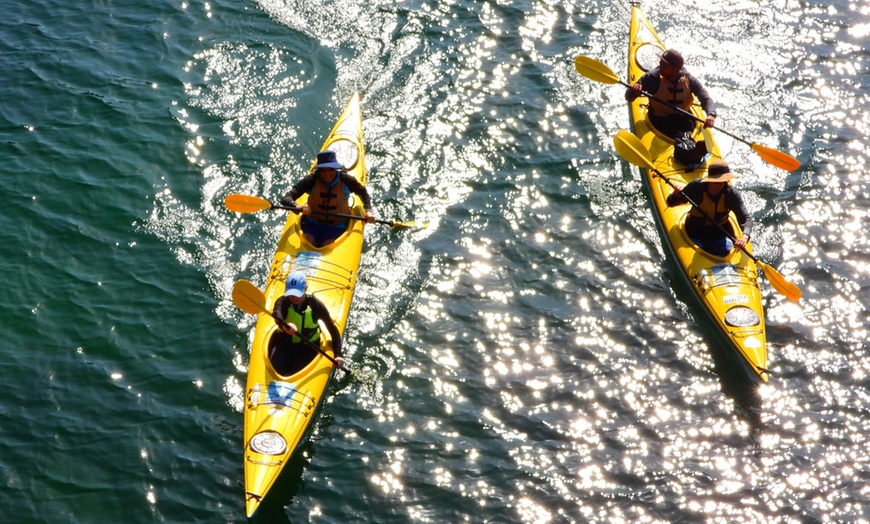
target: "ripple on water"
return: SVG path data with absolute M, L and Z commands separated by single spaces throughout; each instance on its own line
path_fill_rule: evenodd
M 866 334 L 866 215 L 864 90 L 857 50 L 866 30 L 843 17 L 867 17 L 862 7 L 726 4 L 649 6 L 667 42 L 686 51 L 688 66 L 715 92 L 725 128 L 799 156 L 805 167 L 790 175 L 763 164 L 743 143 L 723 138 L 722 146 L 760 223 L 761 252 L 805 293 L 799 306 L 765 291 L 775 380 L 760 390 L 761 403 L 745 400 L 669 276 L 636 173 L 612 153 L 611 138 L 628 125 L 621 87 L 596 84 L 577 77 L 569 62 L 576 53 L 594 56 L 622 72 L 628 7 L 552 3 L 468 6 L 458 3 L 364 9 L 346 2 L 325 11 L 315 4 L 259 1 L 259 7 L 292 31 L 286 42 L 209 41 L 193 53 L 184 74 L 188 99 L 171 107 L 172 115 L 190 136 L 184 153 L 202 177 L 200 201 L 179 194 L 173 179 L 160 189 L 146 227 L 171 246 L 178 260 L 203 272 L 217 299 L 217 316 L 246 333 L 253 323 L 234 309 L 228 296 L 235 278 L 264 276 L 283 217 L 276 214 L 236 217 L 220 208 L 223 194 L 241 192 L 277 198 L 308 163 L 349 92 L 362 89 L 371 187 L 381 216 L 430 223 L 418 232 L 370 228 L 346 349 L 363 376 L 337 388 L 305 456 L 295 465 L 279 517 L 363 522 L 375 507 L 384 521 L 461 521 L 481 515 L 504 521 L 738 521 L 860 518 L 866 425 L 862 420 L 868 360 L 860 356 Z M 242 335 L 223 356 L 236 371 L 219 385 L 232 409 L 239 410 L 248 339 Z M 705 22 L 688 28 L 678 14 L 690 8 Z M 227 454 L 238 448 L 237 428 L 225 431 Z M 190 474 L 185 464 L 175 464 L 163 481 Z M 188 445 L 181 446 L 188 461 L 207 460 Z M 238 482 L 238 470 L 220 472 L 224 483 Z M 158 408 L 174 414 L 183 403 L 180 398 Z M 195 505 L 191 495 L 181 495 L 177 506 Z M 799 24 L 797 43 L 785 42 Z M 738 54 L 755 60 L 721 60 Z M 91 278 L 81 266 L 76 278 Z

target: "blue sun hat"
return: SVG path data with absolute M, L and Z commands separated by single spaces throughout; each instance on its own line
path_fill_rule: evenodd
M 344 167 L 337 159 L 336 153 L 331 150 L 325 150 L 318 153 L 317 158 L 317 162 L 314 169 L 325 168 L 329 168 L 340 169 Z
M 296 271 L 289 274 L 286 280 L 285 292 L 284 295 L 291 297 L 301 297 L 303 296 L 307 286 L 307 280 L 305 275 L 301 272 Z

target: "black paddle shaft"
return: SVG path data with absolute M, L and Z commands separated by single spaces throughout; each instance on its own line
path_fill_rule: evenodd
M 362 217 L 355 215 L 336 213 L 316 210 L 312 210 L 311 213 L 320 215 L 365 221 L 367 217 Z M 272 205 L 272 209 L 277 209 L 288 210 L 297 214 L 301 212 L 301 208 L 294 206 Z M 394 226 L 394 222 L 380 219 L 376 219 L 374 222 L 387 225 Z

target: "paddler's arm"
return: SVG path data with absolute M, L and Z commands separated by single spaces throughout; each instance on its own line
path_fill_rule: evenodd
M 292 336 L 296 331 L 296 326 L 287 323 L 284 319 L 287 319 L 287 314 L 291 305 L 290 301 L 284 296 L 280 296 L 275 302 L 273 309 L 272 316 L 275 321 L 277 326 L 284 332 Z
M 666 202 L 669 207 L 689 203 L 690 198 L 694 202 L 700 202 L 702 198 L 704 189 L 700 179 L 694 179 L 683 187 L 675 184 L 675 190 L 666 198 Z
M 370 196 L 365 186 L 359 183 L 357 179 L 351 176 L 345 171 L 341 171 L 339 175 L 342 181 L 349 190 L 360 197 L 363 203 L 367 223 L 374 223 L 375 219 Z
M 311 295 L 309 305 L 312 312 L 312 317 L 326 326 L 332 341 L 332 347 L 336 361 L 343 363 L 344 359 L 340 356 L 342 352 L 341 348 L 342 342 L 341 335 L 327 308 L 320 300 Z
M 291 207 L 296 207 L 296 200 L 304 194 L 310 194 L 314 188 L 315 181 L 313 176 L 308 175 L 295 184 L 281 199 L 281 205 Z
M 649 93 L 654 93 L 658 91 L 660 79 L 658 66 L 643 75 L 638 82 L 626 89 L 625 98 L 630 103 L 640 96 L 642 91 L 645 91 Z
M 734 246 L 737 250 L 745 247 L 749 240 L 754 224 L 754 220 L 747 210 L 741 195 L 733 186 L 727 186 L 726 199 L 730 200 L 729 207 L 734 213 L 738 223 L 743 233 L 743 235 L 735 241 Z
M 707 116 L 704 124 L 705 128 L 709 128 L 713 126 L 717 115 L 716 110 L 716 106 L 714 101 L 706 89 L 700 81 L 692 75 L 687 75 L 692 93 L 697 97 L 700 104 Z
M 683 204 L 688 202 L 686 198 L 683 194 L 683 189 L 679 186 L 675 185 L 672 193 L 668 195 L 666 199 L 666 203 L 668 207 L 672 207 L 678 205 Z

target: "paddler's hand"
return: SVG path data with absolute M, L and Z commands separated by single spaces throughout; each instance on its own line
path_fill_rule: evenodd
M 311 214 L 311 208 L 309 205 L 305 204 L 306 205 L 301 206 L 301 208 L 303 215 L 308 216 Z
M 629 87 L 629 93 L 628 97 L 629 101 L 633 101 L 642 94 L 642 85 L 639 83 L 635 83 Z
M 346 361 L 341 357 L 339 356 L 334 359 L 336 364 L 339 369 L 344 369 L 345 367 L 344 362 Z
M 743 234 L 741 237 L 734 242 L 734 248 L 739 250 L 744 249 L 750 238 L 747 234 Z
M 705 120 L 704 125 L 705 128 L 709 128 L 713 127 L 715 122 L 716 116 L 714 115 L 708 115 Z
M 682 188 L 679 186 L 675 185 L 674 187 L 673 194 L 677 196 L 680 196 L 682 193 Z
M 366 211 L 365 214 L 365 222 L 371 224 L 375 222 L 375 216 L 373 212 L 371 211 Z
M 281 327 L 283 331 L 287 334 L 291 336 L 295 335 L 297 331 L 296 326 L 293 324 L 288 324 L 284 323 Z

